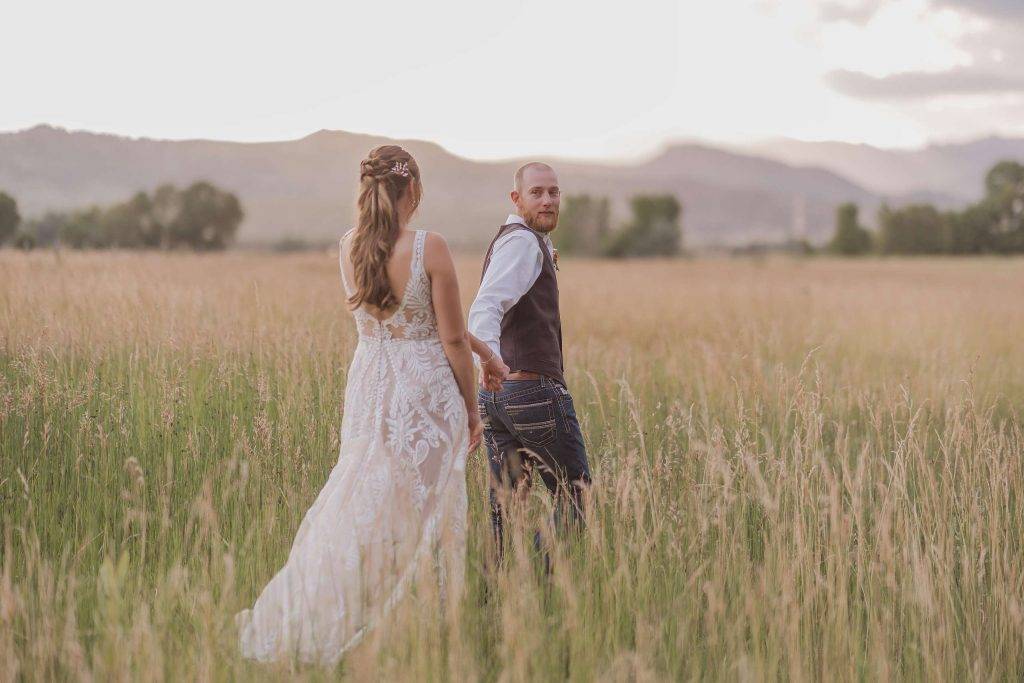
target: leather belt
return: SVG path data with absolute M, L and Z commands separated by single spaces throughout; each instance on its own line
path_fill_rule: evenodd
M 529 371 L 515 371 L 509 373 L 505 380 L 523 380 L 542 379 L 546 377 L 541 374 Z

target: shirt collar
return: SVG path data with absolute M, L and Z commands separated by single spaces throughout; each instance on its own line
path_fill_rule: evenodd
M 524 219 L 516 213 L 510 213 L 507 217 L 505 223 L 506 224 L 518 223 L 529 227 Z M 544 233 L 536 233 L 540 234 L 544 241 L 550 245 L 551 241 L 549 235 Z

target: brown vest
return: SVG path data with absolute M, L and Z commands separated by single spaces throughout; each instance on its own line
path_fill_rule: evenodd
M 486 252 L 481 279 L 489 266 L 494 245 L 499 238 L 514 230 L 526 230 L 535 236 L 543 254 L 543 263 L 541 272 L 533 286 L 504 315 L 501 322 L 500 347 L 502 358 L 512 371 L 529 371 L 541 374 L 566 386 L 563 374 L 562 339 L 560 321 L 558 288 L 554 265 L 542 235 L 521 224 L 514 223 L 502 225 Z

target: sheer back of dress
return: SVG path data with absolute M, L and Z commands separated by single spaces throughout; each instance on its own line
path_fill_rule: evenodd
M 360 337 L 372 339 L 417 340 L 432 340 L 438 338 L 436 320 L 432 303 L 430 282 L 423 265 L 423 256 L 426 231 L 416 230 L 414 237 L 414 245 L 409 278 L 397 309 L 387 318 L 379 319 L 360 305 L 353 312 Z M 342 239 L 339 248 L 340 267 L 343 286 L 348 297 L 355 291 L 349 284 L 345 274 L 343 242 L 352 231 L 351 229 Z
M 429 280 L 423 266 L 425 231 L 416 231 L 408 281 L 396 311 L 381 320 L 361 306 L 353 311 L 360 337 L 347 372 L 338 462 L 300 525 L 285 566 L 271 579 L 252 608 L 237 615 L 243 655 L 268 661 L 292 652 L 303 660 L 334 663 L 405 595 L 418 571 L 434 572 L 446 603 L 456 605 L 463 584 L 467 506 L 465 468 L 469 439 L 467 410 L 437 331 Z M 347 295 L 351 294 L 341 248 L 341 280 Z

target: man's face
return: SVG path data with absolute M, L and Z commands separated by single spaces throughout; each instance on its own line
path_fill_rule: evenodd
M 512 190 L 512 199 L 516 206 L 519 214 L 525 221 L 528 226 L 539 232 L 548 233 L 554 230 L 557 225 L 560 201 L 560 193 L 557 176 L 554 171 L 544 168 L 530 167 L 525 170 L 522 178 L 521 191 Z

